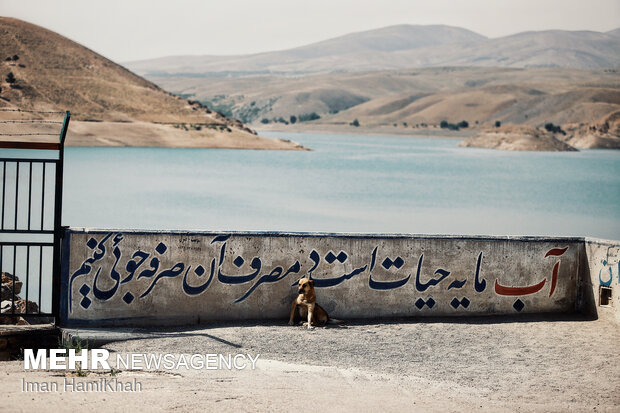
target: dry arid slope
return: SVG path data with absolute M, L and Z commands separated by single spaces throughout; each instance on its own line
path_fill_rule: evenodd
M 492 39 L 458 27 L 400 25 L 351 34 L 292 49 L 244 56 L 180 56 L 126 63 L 130 67 L 171 92 L 200 101 L 244 122 L 269 129 L 345 131 L 353 123 L 355 132 L 395 133 L 436 133 L 441 122 L 457 123 L 467 121 L 473 133 L 484 130 L 497 122 L 541 128 L 550 123 L 568 133 L 556 132 L 557 138 L 577 147 L 620 147 L 614 113 L 620 112 L 620 30 L 606 32 L 553 30 L 523 33 Z M 513 132 L 506 136 L 512 141 Z
M 567 135 L 558 134 L 557 138 L 568 141 L 575 147 L 620 147 L 616 113 L 620 112 L 620 74 L 614 69 L 585 70 L 561 68 L 482 68 L 444 67 L 409 70 L 326 74 L 299 77 L 285 76 L 251 76 L 223 79 L 214 82 L 207 78 L 187 77 L 153 77 L 154 81 L 166 89 L 213 105 L 244 121 L 261 128 L 331 130 L 361 132 L 371 129 L 381 133 L 402 133 L 415 134 L 444 131 L 438 127 L 442 120 L 455 123 L 465 120 L 470 124 L 468 130 L 483 130 L 493 126 L 497 120 L 502 124 L 520 124 L 541 128 L 548 123 L 561 126 Z M 281 118 L 286 121 L 315 111 L 321 119 L 292 125 L 276 121 Z M 349 126 L 356 118 L 360 127 Z
M 35 25 L 15 19 L 0 17 L 0 109 L 5 109 L 0 113 L 5 119 L 15 114 L 5 110 L 17 108 L 24 110 L 55 111 L 71 110 L 72 124 L 69 130 L 68 143 L 82 145 L 180 146 L 199 147 L 223 147 L 265 149 L 295 149 L 295 143 L 260 138 L 251 130 L 238 121 L 234 121 L 208 109 L 197 102 L 191 102 L 173 95 L 98 54 L 60 35 Z
M 350 34 L 287 50 L 237 56 L 175 56 L 127 63 L 128 67 L 146 77 L 166 75 L 234 76 L 269 74 L 287 74 L 291 75 L 339 72 L 390 70 L 444 66 L 525 67 L 562 67 L 584 69 L 606 68 L 620 66 L 620 38 L 615 31 L 606 32 L 549 30 L 525 32 L 491 39 L 462 28 L 442 25 L 397 25 Z

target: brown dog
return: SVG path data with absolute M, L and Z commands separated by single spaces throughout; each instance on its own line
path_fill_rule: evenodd
M 308 329 L 312 329 L 311 325 L 317 325 L 321 326 L 327 324 L 330 320 L 328 315 L 325 310 L 316 303 L 316 297 L 314 287 L 314 281 L 308 278 L 301 278 L 298 282 L 299 294 L 292 304 L 290 314 L 289 325 L 293 325 L 295 312 L 298 305 L 300 308 L 300 314 L 302 318 L 306 318 L 307 313 L 307 321 Z

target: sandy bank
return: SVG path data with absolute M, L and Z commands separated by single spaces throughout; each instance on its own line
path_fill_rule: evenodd
M 241 129 L 231 128 L 226 129 L 222 128 L 212 129 L 205 127 L 195 130 L 187 125 L 188 130 L 168 124 L 160 124 L 136 121 L 130 122 L 92 122 L 71 120 L 69 126 L 65 146 L 107 147 L 157 147 L 180 148 L 209 148 L 232 149 L 277 150 L 309 150 L 291 140 L 262 137 Z M 49 133 L 49 136 L 11 136 L 3 137 L 5 141 L 54 142 L 59 142 L 59 125 L 41 124 L 35 129 L 26 132 Z
M 384 125 L 380 126 L 369 126 L 361 125 L 358 127 L 343 124 L 315 123 L 311 123 L 292 124 L 286 125 L 281 123 L 261 124 L 255 124 L 251 126 L 257 130 L 264 131 L 291 132 L 296 133 L 319 133 L 342 134 L 371 135 L 394 136 L 419 137 L 435 137 L 459 139 L 472 136 L 479 131 L 468 129 L 464 129 L 457 131 L 452 131 L 440 128 L 420 128 L 404 127 L 400 126 L 396 127 Z
M 580 149 L 593 148 L 616 149 L 620 149 L 620 111 L 616 111 L 593 122 L 587 123 L 565 125 L 567 136 L 566 142 L 575 147 Z
M 70 124 L 67 140 L 68 146 L 127 146 L 197 148 L 255 149 L 274 150 L 300 150 L 305 148 L 295 142 L 278 139 L 261 137 L 242 130 L 233 129 L 229 132 L 204 128 L 200 130 L 186 130 L 169 125 L 143 122 L 85 122 L 77 121 Z
M 459 144 L 459 146 L 518 151 L 574 151 L 578 150 L 557 138 L 551 133 L 527 126 L 523 125 L 507 125 L 496 129 L 489 129 L 473 137 L 468 138 Z

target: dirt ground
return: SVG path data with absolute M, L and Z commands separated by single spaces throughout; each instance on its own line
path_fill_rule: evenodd
M 104 409 L 112 411 L 235 411 L 291 411 L 295 409 L 342 412 L 403 411 L 620 411 L 620 359 L 617 346 L 620 341 L 620 326 L 611 321 L 586 319 L 580 316 L 528 316 L 515 318 L 486 317 L 465 319 L 379 320 L 348 322 L 344 325 L 309 330 L 300 326 L 289 327 L 285 322 L 263 322 L 164 329 L 134 330 L 132 339 L 108 343 L 102 346 L 117 353 L 238 354 L 260 355 L 256 370 L 194 370 L 122 371 L 113 377 L 110 372 L 92 372 L 75 380 L 91 381 L 103 378 L 141 382 L 142 391 L 133 393 L 94 392 L 84 393 L 63 391 L 47 393 L 22 392 L 22 381 L 62 381 L 76 376 L 66 372 L 25 371 L 21 361 L 0 362 L 0 411 L 92 411 Z

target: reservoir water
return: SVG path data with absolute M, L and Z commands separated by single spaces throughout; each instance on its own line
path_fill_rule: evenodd
M 549 235 L 586 236 L 620 239 L 620 151 L 602 150 L 585 150 L 578 152 L 509 152 L 458 147 L 458 140 L 451 139 L 299 133 L 263 132 L 264 136 L 292 139 L 314 150 L 310 151 L 275 151 L 145 148 L 66 148 L 63 224 L 76 227 L 156 229 L 235 230 L 496 235 Z

